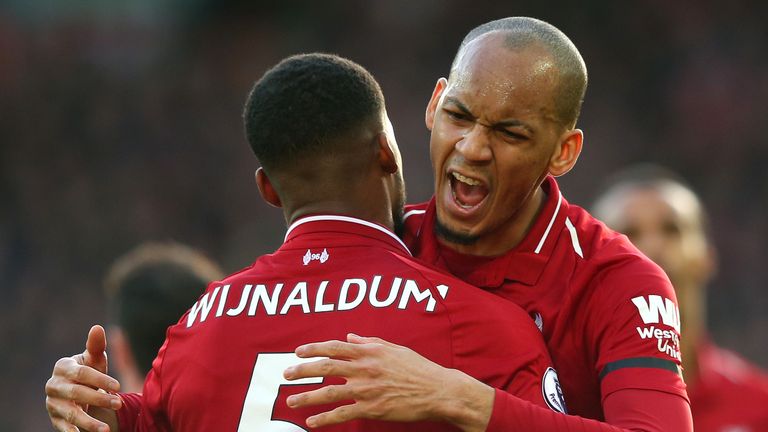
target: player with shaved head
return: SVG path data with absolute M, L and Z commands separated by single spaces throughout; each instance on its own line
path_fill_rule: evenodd
M 444 383 L 454 380 L 450 370 L 436 377 L 425 362 L 413 373 L 414 365 L 361 355 L 354 360 L 366 365 L 366 374 L 346 374 L 308 362 L 291 370 L 291 378 L 342 375 L 350 381 L 343 388 L 323 389 L 291 397 L 289 404 L 299 407 L 352 398 L 356 404 L 309 418 L 312 425 L 322 426 L 371 416 L 373 406 L 378 417 L 397 416 L 400 412 L 420 410 L 426 418 L 445 411 L 447 406 L 460 406 L 484 399 L 480 413 L 466 430 L 524 431 L 692 431 L 690 408 L 680 368 L 680 327 L 676 296 L 665 273 L 621 236 L 564 198 L 555 179 L 572 169 L 582 149 L 583 133 L 576 126 L 587 83 L 587 71 L 581 55 L 566 35 L 550 24 L 533 18 L 511 17 L 484 24 L 471 31 L 462 42 L 447 77 L 438 80 L 426 110 L 426 126 L 431 130 L 430 149 L 436 193 L 431 201 L 406 208 L 405 241 L 419 258 L 468 282 L 523 307 L 540 328 L 559 373 L 559 383 L 543 391 L 556 406 L 564 393 L 568 415 L 560 415 L 531 405 L 507 393 L 474 381 L 439 401 L 428 397 Z M 301 355 L 330 355 L 341 347 L 350 350 L 384 342 L 373 339 L 320 343 L 301 348 Z M 413 381 L 420 383 L 423 392 L 408 392 Z

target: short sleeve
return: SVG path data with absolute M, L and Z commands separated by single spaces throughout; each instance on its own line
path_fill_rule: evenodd
M 118 395 L 121 399 L 123 403 L 121 408 L 116 412 L 118 424 L 118 429 L 121 431 L 133 431 L 135 427 L 137 419 L 139 415 L 142 403 L 142 393 L 119 393 Z
M 631 388 L 663 391 L 687 398 L 681 371 L 680 338 L 680 315 L 675 293 L 666 275 L 657 265 L 641 255 L 632 253 L 619 254 L 616 259 L 600 271 L 595 278 L 595 296 L 591 299 L 587 338 L 595 349 L 596 360 L 595 365 L 600 380 L 602 400 L 617 390 Z

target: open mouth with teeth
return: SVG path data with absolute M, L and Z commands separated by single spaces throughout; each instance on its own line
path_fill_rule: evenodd
M 484 201 L 488 194 L 488 188 L 481 181 L 462 175 L 456 171 L 449 173 L 449 177 L 453 199 L 456 204 L 461 208 L 465 210 L 470 210 L 479 206 Z

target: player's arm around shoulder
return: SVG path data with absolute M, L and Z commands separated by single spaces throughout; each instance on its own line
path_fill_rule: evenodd
M 314 428 L 362 418 L 395 421 L 416 421 L 427 420 L 448 422 L 466 431 L 484 431 L 488 426 L 494 406 L 496 390 L 477 377 L 503 386 L 516 380 L 509 371 L 507 352 L 513 344 L 521 344 L 515 350 L 522 353 L 530 349 L 530 344 L 517 338 L 502 338 L 498 349 L 491 349 L 499 335 L 507 332 L 496 328 L 496 317 L 502 315 L 501 307 L 492 302 L 479 302 L 474 295 L 487 296 L 480 290 L 471 286 L 471 292 L 457 286 L 463 285 L 427 268 L 415 266 L 411 268 L 419 272 L 420 288 L 429 285 L 429 299 L 422 297 L 427 307 L 433 310 L 424 319 L 439 319 L 451 328 L 445 328 L 446 336 L 451 338 L 451 366 L 461 365 L 462 369 L 441 366 L 410 349 L 373 337 L 348 336 L 347 341 L 331 341 L 309 344 L 297 348 L 296 353 L 299 357 L 328 357 L 328 359 L 297 365 L 286 370 L 284 375 L 289 380 L 321 376 L 342 376 L 347 382 L 339 386 L 330 386 L 288 397 L 288 406 L 295 408 L 351 400 L 356 402 L 307 418 L 307 424 Z M 486 318 L 489 310 L 493 311 L 493 319 L 486 325 L 482 324 Z

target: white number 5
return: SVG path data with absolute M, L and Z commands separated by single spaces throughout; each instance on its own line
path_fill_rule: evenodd
M 256 431 L 279 432 L 301 432 L 306 430 L 290 422 L 272 419 L 272 414 L 280 386 L 285 385 L 314 384 L 323 382 L 323 377 L 305 378 L 293 381 L 288 381 L 283 378 L 283 372 L 287 367 L 321 359 L 319 358 L 299 358 L 293 353 L 260 353 L 257 357 L 247 394 L 244 402 L 243 411 L 239 423 L 238 432 L 252 432 Z

